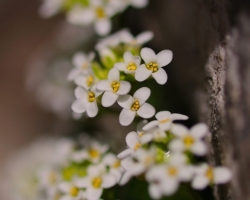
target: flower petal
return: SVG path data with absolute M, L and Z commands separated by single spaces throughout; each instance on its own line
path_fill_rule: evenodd
M 109 71 L 108 76 L 108 80 L 110 81 L 114 81 L 118 82 L 120 79 L 120 73 L 118 69 L 117 68 L 113 68 Z
M 101 80 L 96 84 L 96 88 L 99 90 L 104 91 L 112 91 L 112 89 L 110 81 L 106 80 Z
M 149 0 L 133 0 L 131 3 L 133 7 L 138 8 L 144 8 L 146 5 L 147 7 L 148 1 Z
M 156 199 L 160 199 L 162 195 L 161 192 L 162 194 L 162 192 L 159 185 L 155 184 L 150 184 L 149 189 L 149 193 L 151 197 L 151 198 Z
M 160 121 L 160 120 L 164 120 L 165 119 L 170 118 L 171 114 L 169 111 L 161 111 L 159 112 L 155 115 L 156 119 Z
M 138 44 L 142 44 L 146 43 L 152 39 L 154 35 L 153 34 L 151 31 L 146 31 L 140 34 L 136 37 L 136 40 Z
M 193 136 L 196 138 L 200 138 L 199 139 L 204 137 L 208 132 L 208 128 L 206 124 L 204 123 L 200 123 L 194 126 L 190 129 L 190 132 L 192 135 Z
M 120 81 L 120 85 L 119 89 L 116 93 L 120 95 L 124 95 L 128 93 L 129 92 L 131 88 L 131 84 L 129 82 L 125 81 Z
M 222 184 L 227 182 L 232 178 L 232 174 L 230 170 L 225 167 L 218 167 L 214 168 L 214 183 L 218 184 Z
M 205 143 L 201 141 L 197 141 L 191 148 L 190 150 L 196 155 L 200 156 L 204 156 L 207 152 L 207 148 L 205 144 L 203 144 Z
M 74 92 L 75 92 L 75 95 L 77 99 L 83 98 L 81 99 L 86 99 L 88 95 L 88 93 L 86 89 L 81 87 L 77 87 Z
M 178 124 L 174 124 L 172 127 L 172 131 L 175 136 L 176 134 L 176 136 L 181 138 L 188 134 L 188 130 L 189 131 L 185 126 Z
M 157 126 L 159 123 L 157 120 L 153 120 L 155 121 L 152 121 L 147 124 L 143 127 L 143 130 L 146 131 L 151 129 Z
M 127 125 L 131 124 L 135 117 L 136 114 L 137 113 L 131 110 L 126 109 L 124 108 L 121 112 L 119 116 L 119 120 L 120 124 L 124 126 L 129 126 Z
M 148 99 L 151 93 L 151 90 L 150 89 L 146 87 L 143 87 L 139 89 L 134 93 L 133 98 L 138 100 L 141 106 L 147 99 Z
M 174 112 L 171 116 L 172 121 L 177 120 L 187 120 L 188 118 L 188 116 L 180 114 L 175 113 Z
M 144 60 L 146 64 L 152 62 L 156 62 L 156 55 L 154 51 L 152 49 L 145 47 L 146 48 L 142 48 L 141 52 L 141 56 L 143 60 Z
M 196 176 L 193 180 L 191 185 L 193 185 L 191 186 L 195 189 L 201 190 L 205 188 L 207 185 L 208 187 L 209 181 L 205 176 Z
M 159 68 L 157 72 L 153 73 L 152 74 L 152 75 L 156 81 L 157 83 L 162 85 L 166 83 L 168 78 L 167 74 L 164 69 L 160 68 Z
M 127 51 L 128 52 L 125 52 L 123 57 L 125 62 L 127 65 L 132 62 L 133 62 L 134 58 L 134 57 L 131 52 Z
M 139 65 L 140 67 L 141 59 L 139 56 L 134 56 L 134 62 L 138 68 Z
M 130 171 L 134 166 L 134 162 L 132 161 L 131 157 L 127 157 L 129 158 L 126 158 L 121 161 L 121 165 L 126 171 Z
M 172 151 L 176 152 L 180 152 L 184 151 L 185 148 L 183 143 L 178 139 L 176 139 L 172 140 L 169 144 L 169 149 Z
M 118 154 L 117 156 L 119 159 L 123 159 L 130 155 L 133 151 L 133 150 L 129 148 L 125 150 Z
M 121 97 L 120 95 L 117 101 L 120 106 L 127 109 L 130 109 L 134 101 L 134 98 L 132 96 L 128 95 L 122 95 Z
M 134 149 L 134 147 L 135 147 L 138 142 L 139 144 L 139 140 L 138 135 L 136 132 L 132 131 L 133 132 L 128 133 L 126 137 L 126 142 L 128 147 L 132 149 Z
M 96 116 L 98 112 L 98 108 L 96 102 L 96 101 L 92 102 L 88 102 L 86 105 L 86 110 L 89 117 L 95 117 Z
M 85 54 L 81 52 L 76 52 L 78 53 L 74 54 L 72 61 L 72 63 L 73 63 L 75 67 L 80 68 L 81 68 L 83 64 L 87 61 L 86 56 Z
M 118 95 L 116 93 L 107 91 L 103 94 L 102 99 L 102 101 L 101 102 L 104 107 L 109 107 L 113 105 L 116 101 L 118 99 Z
M 72 69 L 69 73 L 67 77 L 67 80 L 72 81 L 81 73 L 81 70 L 79 69 L 73 68 L 75 69 Z
M 87 193 L 87 199 L 94 200 L 99 200 L 102 194 L 103 190 L 102 188 L 98 189 L 97 189 L 90 187 L 89 188 L 88 187 L 86 191 Z
M 115 185 L 116 183 L 116 177 L 114 175 L 108 174 L 106 175 L 104 175 L 103 178 L 102 187 L 105 188 L 109 188 Z
M 153 135 L 151 133 L 147 133 L 143 135 L 140 139 L 142 144 L 145 144 L 153 140 Z
M 85 112 L 86 108 L 84 107 L 86 106 L 82 100 L 78 99 L 74 101 L 71 107 L 74 112 L 77 113 L 81 113 Z
M 137 112 L 138 115 L 143 118 L 147 118 L 145 119 L 153 117 L 155 113 L 155 108 L 151 105 L 147 103 L 144 103 Z
M 118 62 L 120 63 L 117 63 L 113 66 L 116 68 L 120 70 L 121 71 L 127 70 L 126 69 L 126 64 L 122 62 Z
M 143 64 L 139 66 L 135 72 L 135 79 L 140 82 L 141 82 L 147 79 L 152 73 L 152 71 L 147 69 L 145 65 L 146 64 Z
M 95 24 L 94 26 L 95 30 L 97 33 L 98 34 L 102 36 L 106 35 L 110 32 L 111 28 L 111 24 L 110 20 L 106 19 L 102 20 L 98 20 Z
M 168 131 L 171 127 L 172 123 L 173 122 L 169 121 L 164 123 L 159 123 L 159 128 L 163 131 Z
M 129 172 L 125 172 L 122 177 L 120 182 L 119 185 L 124 185 L 130 180 L 133 175 Z
M 160 52 L 156 55 L 158 65 L 160 66 L 158 67 L 162 67 L 167 65 L 172 61 L 173 55 L 172 51 L 168 50 L 164 50 Z
M 168 179 L 164 179 L 163 183 L 162 185 L 164 190 L 163 193 L 168 196 L 169 196 L 173 194 L 177 191 L 179 184 L 178 180 L 174 178 L 170 178 Z

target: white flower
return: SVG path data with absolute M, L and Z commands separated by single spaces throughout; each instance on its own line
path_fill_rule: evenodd
M 40 8 L 39 9 L 39 14 L 43 17 L 45 18 L 50 17 L 54 15 L 59 11 L 62 6 L 64 2 L 63 1 L 65 0 L 44 0 L 44 1 Z
M 86 90 L 85 88 L 77 87 L 75 90 L 75 95 L 77 99 L 77 100 L 74 101 L 72 105 L 72 110 L 77 113 L 82 113 L 86 111 L 89 117 L 94 117 L 97 115 L 98 111 L 97 102 L 96 104 L 96 99 L 102 92 L 96 89 L 96 85 L 93 85 L 90 90 Z
M 74 67 L 70 72 L 68 75 L 68 80 L 72 81 L 75 80 L 76 77 L 87 72 L 91 69 L 91 64 L 95 56 L 96 55 L 92 52 L 87 55 L 81 52 L 77 52 L 73 57 L 72 62 L 74 66 Z
M 112 68 L 109 72 L 108 76 L 108 80 L 102 80 L 97 83 L 97 89 L 102 90 L 100 91 L 105 91 L 102 97 L 102 104 L 104 107 L 108 107 L 113 105 L 116 101 L 118 99 L 119 95 L 123 95 L 127 94 L 130 90 L 131 89 L 131 85 L 129 82 L 125 81 L 120 81 L 120 74 L 118 69 L 114 68 Z
M 101 197 L 103 190 L 103 188 L 109 188 L 115 185 L 116 183 L 116 178 L 114 175 L 110 174 L 106 174 L 106 169 L 104 165 L 100 164 L 95 166 L 90 166 L 87 171 L 88 176 L 84 178 L 77 181 L 77 186 L 81 188 L 86 188 L 86 191 L 87 199 L 93 200 L 97 200 Z
M 184 126 L 182 125 L 174 125 L 172 129 L 173 134 L 174 134 L 177 138 L 171 141 L 169 145 L 169 149 L 175 152 L 182 152 L 187 150 L 198 156 L 204 156 L 207 152 L 207 148 L 205 144 L 202 140 L 204 136 L 208 133 L 208 128 L 205 124 L 201 123 L 198 124 L 194 126 L 189 130 Z
M 87 90 L 89 90 L 91 87 L 92 86 L 96 83 L 95 82 L 96 77 L 95 76 L 91 70 L 90 70 L 84 74 L 81 74 L 76 77 L 74 81 L 77 86 L 80 86 L 86 89 Z
M 88 149 L 82 149 L 84 150 L 77 151 L 72 155 L 72 159 L 76 162 L 81 162 L 85 160 L 88 160 L 94 163 L 98 163 L 103 155 L 108 149 L 109 148 L 108 145 L 103 145 L 99 143 L 96 141 L 91 141 L 91 142 L 87 148 Z
M 69 182 L 63 182 L 58 185 L 59 190 L 63 193 L 63 196 L 59 199 L 62 200 L 80 200 L 85 196 L 84 191 L 82 191 L 78 186 L 77 188 L 76 184 Z
M 156 152 L 154 148 L 152 148 L 148 150 L 142 149 L 138 149 L 133 155 L 132 153 L 132 157 L 128 157 L 122 160 L 121 163 L 122 166 L 125 170 L 125 172 L 121 180 L 120 185 L 123 185 L 127 183 L 131 177 L 139 175 L 146 171 L 147 169 L 155 163 L 156 157 Z
M 168 50 L 164 50 L 160 52 L 156 55 L 154 51 L 152 49 L 148 48 L 143 48 L 141 51 L 141 56 L 142 58 L 145 62 L 145 64 L 140 65 L 135 74 L 135 79 L 140 82 L 146 80 L 151 74 L 158 84 L 165 84 L 167 81 L 167 75 L 164 69 L 161 68 L 164 66 L 165 66 L 171 62 L 173 56 L 172 51 Z
M 184 120 L 188 119 L 188 117 L 184 115 L 175 113 L 172 114 L 168 111 L 160 111 L 162 112 L 158 112 L 155 116 L 157 120 L 152 121 L 145 126 L 144 125 L 143 130 L 149 130 L 157 126 L 163 131 L 167 131 L 171 128 L 173 120 Z
M 192 178 L 193 174 L 192 168 L 190 166 L 186 165 L 186 157 L 182 154 L 171 154 L 169 158 L 169 162 L 166 164 L 157 166 L 152 168 L 148 171 L 146 175 L 146 179 L 150 182 L 149 191 L 152 198 L 160 198 L 161 195 L 171 195 L 176 192 L 178 188 L 181 181 L 188 181 Z
M 129 3 L 130 1 L 131 6 L 132 6 L 136 8 L 143 8 L 147 6 L 148 4 L 148 0 L 128 0 Z
M 118 158 L 121 159 L 122 159 L 130 155 L 135 151 L 137 151 L 142 145 L 147 143 L 148 141 L 149 140 L 144 140 L 146 139 L 140 137 L 139 134 L 133 131 L 129 133 L 128 133 L 126 137 L 126 143 L 128 147 L 129 148 L 123 151 L 119 154 L 118 153 Z
M 146 43 L 152 39 L 154 35 L 153 34 L 151 31 L 147 31 L 140 33 L 138 36 L 134 37 L 129 31 L 125 31 L 123 32 L 122 33 L 121 38 L 122 42 L 127 43 L 125 44 L 129 44 L 133 46 L 140 46 Z
M 139 67 L 141 62 L 141 58 L 138 56 L 133 56 L 132 53 L 129 52 L 125 52 L 123 57 L 124 61 L 125 62 L 120 62 L 115 64 L 114 67 L 120 70 L 120 71 L 124 71 L 125 73 L 130 74 L 135 73 L 135 72 L 138 68 Z
M 123 172 L 124 171 L 122 167 L 121 166 L 121 162 L 114 154 L 110 153 L 109 153 L 103 158 L 102 163 L 109 167 L 109 173 L 114 175 L 116 178 L 116 182 L 117 184 L 120 180 Z
M 204 163 L 200 166 L 196 168 L 195 172 L 196 174 L 192 182 L 192 187 L 195 189 L 201 190 L 203 189 L 210 184 L 223 184 L 227 182 L 232 178 L 232 174 L 230 170 L 228 168 L 224 167 L 212 167 Z
M 127 95 L 119 96 L 118 101 L 118 103 L 123 109 L 120 114 L 119 119 L 121 125 L 126 126 L 132 123 L 137 113 L 140 117 L 144 118 L 148 118 L 152 117 L 155 113 L 155 110 L 153 106 L 145 102 L 149 97 L 151 92 L 149 88 L 145 87 L 142 87 L 135 92 L 133 96 Z

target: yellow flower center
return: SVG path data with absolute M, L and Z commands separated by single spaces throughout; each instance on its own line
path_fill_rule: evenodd
M 214 175 L 213 174 L 213 168 L 209 166 L 205 174 L 205 175 L 212 183 Z
M 131 107 L 131 110 L 134 111 L 138 111 L 140 109 L 140 105 L 138 100 L 135 100 Z
M 89 86 L 89 87 L 93 84 L 94 80 L 94 77 L 91 75 L 89 75 L 86 81 L 87 86 Z
M 100 188 L 100 187 L 102 183 L 102 178 L 100 177 L 96 177 L 92 180 L 92 184 L 94 188 Z
M 88 67 L 88 63 L 86 62 L 82 64 L 82 68 L 83 70 L 87 68 Z
M 98 150 L 94 149 L 89 149 L 88 152 L 91 158 L 96 158 L 100 156 L 100 152 Z
M 136 70 L 137 68 L 136 64 L 134 63 L 129 63 L 127 67 L 127 70 L 132 71 Z
M 134 146 L 134 150 L 137 150 L 140 146 L 141 148 L 141 144 L 140 143 L 136 143 L 135 148 Z
M 98 7 L 98 9 L 97 7 L 95 11 L 96 13 L 96 17 L 100 19 L 102 19 L 106 17 L 106 15 L 105 11 L 102 7 Z
M 95 100 L 95 94 L 93 92 L 89 92 L 88 95 L 88 101 L 90 102 L 94 102 Z
M 55 184 L 57 179 L 57 177 L 55 173 L 53 172 L 52 171 L 49 175 L 49 181 L 51 184 Z
M 74 187 L 71 187 L 70 191 L 70 195 L 74 197 L 78 196 L 79 190 L 77 187 L 73 186 Z
M 167 169 L 167 173 L 171 176 L 176 176 L 178 172 L 178 170 L 174 167 L 170 167 Z
M 114 168 L 119 168 L 121 164 L 119 163 L 121 163 L 120 160 L 117 160 L 113 165 Z
M 158 122 L 161 124 L 169 122 L 171 120 L 168 118 L 161 120 Z
M 151 63 L 146 64 L 146 68 L 152 71 L 153 72 L 157 72 L 159 68 L 157 63 L 153 62 L 149 62 Z
M 186 147 L 186 148 L 190 148 L 194 143 L 195 141 L 193 137 L 188 135 L 183 138 L 183 142 Z
M 137 134 L 139 135 L 137 136 L 141 137 L 146 133 L 144 132 L 141 132 Z
M 149 164 L 153 163 L 154 159 L 151 157 L 149 156 L 145 158 L 144 163 L 146 166 L 151 165 Z
M 114 93 L 115 91 L 115 93 L 119 90 L 120 86 L 120 83 L 118 82 L 113 82 L 112 81 L 111 86 L 113 90 Z

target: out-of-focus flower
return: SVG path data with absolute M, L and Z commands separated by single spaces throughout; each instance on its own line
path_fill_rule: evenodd
M 85 199 L 86 194 L 85 193 L 84 191 L 77 187 L 75 183 L 67 182 L 63 182 L 58 185 L 59 190 L 63 193 L 62 197 L 60 197 L 60 200 L 80 200 Z
M 150 31 L 146 31 L 141 33 L 135 37 L 128 31 L 124 31 L 123 33 L 122 31 L 122 36 L 121 38 L 122 42 L 127 43 L 125 44 L 129 44 L 133 46 L 141 46 L 146 43 L 150 41 L 153 37 L 154 36 L 152 32 Z

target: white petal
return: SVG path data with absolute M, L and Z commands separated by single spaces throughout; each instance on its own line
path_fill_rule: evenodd
M 90 92 L 91 91 L 95 94 L 95 98 L 96 98 L 102 94 L 104 92 L 96 88 L 96 85 L 98 84 L 96 84 L 94 85 L 90 88 Z
M 121 97 L 120 95 L 117 101 L 120 106 L 127 109 L 130 109 L 134 101 L 134 98 L 132 96 L 128 95 L 122 95 Z
M 141 59 L 139 56 L 135 56 L 134 58 L 134 62 L 138 68 L 139 65 L 140 67 Z
M 148 2 L 148 0 L 132 0 L 132 2 L 131 2 L 133 7 L 138 8 L 145 8 L 143 7 L 147 6 Z
M 126 69 L 126 64 L 122 62 L 118 62 L 120 63 L 117 63 L 113 66 L 116 68 L 120 70 L 121 71 L 127 70 Z
M 113 68 L 109 71 L 108 76 L 108 80 L 110 81 L 114 81 L 118 82 L 120 79 L 120 73 L 118 69 L 117 68 Z
M 146 131 L 151 129 L 157 126 L 159 123 L 157 120 L 155 120 L 150 122 L 142 128 L 144 129 L 142 130 L 145 130 Z
M 193 185 L 191 186 L 195 189 L 201 190 L 205 188 L 207 185 L 208 187 L 209 181 L 205 176 L 196 176 L 193 180 L 191 185 Z
M 166 83 L 168 78 L 167 74 L 164 69 L 160 68 L 159 68 L 157 72 L 153 73 L 152 74 L 152 75 L 156 81 L 157 83 L 162 85 Z
M 155 108 L 151 105 L 147 103 L 144 103 L 137 112 L 138 115 L 143 118 L 147 118 L 145 119 L 153 117 L 155 113 Z
M 138 100 L 141 106 L 150 96 L 151 92 L 151 91 L 150 89 L 146 87 L 143 87 L 139 89 L 134 93 L 133 98 Z
M 89 184 L 89 179 L 87 178 L 82 178 L 77 180 L 76 179 L 76 183 L 75 181 L 77 187 L 82 188 L 84 188 L 88 186 Z
M 120 95 L 124 95 L 128 93 L 129 92 L 131 88 L 131 84 L 129 82 L 125 81 L 120 81 L 120 85 L 119 89 L 116 93 Z
M 184 151 L 185 147 L 184 149 L 184 144 L 182 143 L 183 142 L 177 139 L 175 139 L 171 141 L 169 145 L 169 149 L 172 151 L 176 152 L 180 152 Z
M 190 167 L 186 166 L 184 167 L 182 167 L 179 171 L 179 175 L 182 181 L 190 181 L 193 175 L 193 171 Z
M 171 113 L 168 111 L 161 111 L 159 112 L 155 115 L 156 119 L 160 121 L 160 120 L 164 120 L 168 118 L 170 118 Z
M 72 61 L 75 66 L 79 68 L 81 68 L 83 64 L 87 61 L 86 56 L 85 54 L 81 52 L 77 52 L 73 57 Z
M 123 151 L 119 154 L 116 156 L 120 159 L 123 159 L 130 155 L 133 151 L 133 150 L 129 148 Z
M 74 101 L 71 107 L 74 112 L 77 113 L 81 113 L 85 112 L 86 108 L 84 107 L 86 106 L 83 102 L 82 100 L 78 99 L 75 101 Z
M 110 81 L 106 80 L 102 80 L 100 81 L 96 84 L 96 88 L 99 90 L 104 91 L 112 91 L 112 89 Z
M 88 93 L 86 89 L 81 87 L 77 87 L 75 90 L 75 95 L 77 99 L 84 98 L 82 99 L 86 99 L 88 95 Z
M 172 165 L 177 166 L 182 166 L 186 163 L 187 159 L 185 155 L 181 153 L 179 153 L 171 152 L 170 157 L 169 163 Z
M 137 113 L 131 110 L 126 109 L 124 108 L 121 112 L 119 116 L 119 121 L 121 125 L 126 126 L 127 126 L 132 123 L 135 117 L 136 114 Z
M 147 120 L 144 120 L 140 121 L 137 125 L 136 130 L 138 134 L 142 132 L 144 132 L 143 127 L 149 122 Z
M 120 181 L 119 185 L 125 185 L 130 179 L 133 175 L 129 172 L 125 172 L 122 177 L 121 181 Z
M 110 32 L 111 28 L 111 24 L 110 20 L 100 20 L 96 22 L 94 26 L 95 30 L 97 33 L 98 34 L 102 36 L 106 35 Z
M 129 148 L 134 149 L 134 148 L 139 141 L 138 134 L 137 133 L 133 131 L 133 132 L 128 133 L 126 137 L 126 142 Z
M 102 194 L 103 189 L 102 188 L 98 189 L 96 189 L 89 187 L 89 189 L 88 187 L 86 191 L 87 193 L 87 199 L 92 200 L 99 200 Z
M 131 52 L 128 52 L 128 51 L 124 53 L 124 57 L 123 57 L 126 64 L 128 64 L 132 62 L 133 62 L 134 58 L 134 57 Z
M 126 158 L 121 161 L 121 165 L 126 171 L 130 171 L 134 166 L 134 163 L 130 157 L 129 157 L 127 158 Z
M 65 193 L 67 193 L 70 188 L 70 184 L 66 182 L 63 182 L 59 184 L 58 187 L 59 190 Z
M 179 184 L 178 180 L 173 178 L 169 179 L 165 179 L 162 185 L 164 189 L 164 194 L 168 196 L 173 194 L 177 191 Z
M 81 70 L 79 69 L 72 69 L 69 73 L 67 77 L 67 78 L 69 81 L 73 81 L 81 72 Z
M 214 183 L 219 184 L 223 184 L 227 182 L 232 178 L 232 174 L 230 170 L 225 167 L 218 167 L 214 168 Z
M 109 188 L 115 185 L 116 183 L 116 177 L 113 175 L 104 175 L 103 178 L 102 187 L 105 188 Z
M 196 143 L 195 141 L 195 145 L 194 143 L 190 150 L 196 155 L 200 156 L 204 156 L 207 152 L 207 148 L 205 144 L 203 144 L 205 143 L 201 141 L 197 141 Z
M 96 116 L 98 112 L 98 108 L 96 102 L 96 101 L 92 102 L 88 102 L 86 105 L 86 110 L 89 117 L 95 117 Z
M 171 116 L 172 121 L 177 120 L 187 120 L 188 118 L 188 116 L 180 114 L 175 113 L 174 112 Z
M 157 62 L 160 68 L 161 67 L 168 65 L 172 60 L 173 56 L 173 55 L 172 51 L 168 50 L 164 50 L 160 52 L 156 55 L 157 59 Z
M 173 122 L 169 121 L 164 123 L 159 123 L 159 128 L 163 131 L 168 131 L 171 127 L 172 123 Z
M 147 69 L 145 65 L 146 64 L 143 64 L 139 66 L 135 72 L 135 79 L 140 82 L 141 82 L 147 79 L 152 73 L 152 71 Z
M 109 107 L 113 105 L 116 101 L 118 97 L 118 95 L 116 93 L 107 91 L 107 92 L 104 93 L 102 97 L 102 101 L 101 101 L 103 106 L 105 107 Z
M 153 140 L 153 135 L 149 133 L 145 134 L 140 138 L 142 144 L 145 144 Z
M 160 199 L 162 195 L 162 190 L 161 192 L 160 186 L 159 186 L 155 184 L 150 184 L 149 189 L 149 193 L 151 197 L 151 198 L 156 199 Z
M 190 132 L 194 137 L 199 139 L 205 136 L 208 132 L 208 128 L 206 124 L 204 123 L 200 123 L 194 126 L 190 129 Z
M 142 44 L 146 43 L 152 39 L 153 37 L 153 33 L 150 31 L 146 31 L 140 34 L 136 37 L 137 43 Z
M 176 134 L 176 136 L 181 138 L 185 136 L 186 134 L 187 136 L 188 130 L 185 126 L 178 124 L 174 124 L 172 128 L 172 131 L 175 136 Z
M 152 62 L 156 62 L 157 60 L 155 52 L 151 49 L 149 48 L 142 48 L 141 52 L 141 56 L 143 60 L 144 60 L 146 64 Z
M 138 175 L 142 174 L 145 170 L 146 168 L 144 164 L 139 163 L 137 164 L 131 169 L 131 173 L 134 175 Z

